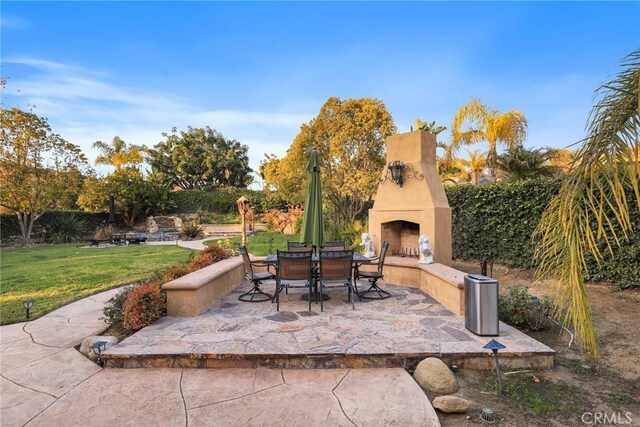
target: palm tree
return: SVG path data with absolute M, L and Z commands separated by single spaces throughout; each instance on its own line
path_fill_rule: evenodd
M 576 154 L 576 150 L 566 149 L 555 149 L 552 157 L 548 160 L 547 164 L 551 166 L 559 168 L 564 172 L 568 171 L 571 167 L 573 163 L 577 161 Z
M 92 146 L 92 148 L 101 150 L 102 154 L 97 156 L 95 160 L 95 165 L 106 165 L 115 166 L 116 172 L 128 165 L 136 165 L 142 163 L 143 159 L 140 147 L 133 145 L 127 146 L 126 142 L 118 136 L 115 136 L 110 144 L 100 141 L 96 141 Z
M 527 149 L 519 145 L 518 146 L 510 148 L 504 153 L 497 156 L 496 163 L 499 171 L 506 179 L 511 181 L 540 176 L 550 176 L 560 172 L 562 168 L 549 164 L 550 159 L 554 158 L 557 150 L 548 148 L 532 149 Z
M 496 174 L 497 143 L 502 144 L 509 148 L 522 144 L 526 138 L 527 128 L 527 120 L 521 111 L 514 110 L 503 113 L 489 108 L 478 99 L 473 99 L 458 110 L 454 116 L 452 127 L 454 149 L 462 145 L 472 145 L 484 141 L 488 142 L 489 148 L 487 154 L 487 164 L 489 171 L 489 179 L 495 182 Z
M 557 305 L 565 323 L 572 326 L 579 340 L 594 358 L 598 355 L 598 348 L 583 275 L 586 270 L 585 252 L 589 252 L 599 261 L 603 256 L 597 244 L 604 240 L 611 254 L 621 238 L 633 233 L 631 215 L 638 215 L 640 210 L 640 115 L 638 101 L 640 97 L 640 49 L 632 53 L 622 61 L 622 69 L 612 81 L 603 84 L 596 91 L 596 101 L 589 117 L 588 134 L 577 154 L 580 161 L 569 170 L 557 196 L 551 201 L 544 213 L 537 230 L 540 242 L 535 255 L 539 261 L 538 276 L 551 279 L 558 289 Z
M 457 183 L 456 176 L 459 176 L 460 170 L 457 166 L 457 159 L 453 150 L 452 145 L 442 142 L 436 142 L 437 147 L 442 149 L 444 153 L 442 156 L 436 155 L 436 167 L 439 175 L 443 183 Z
M 459 158 L 457 161 L 457 167 L 461 170 L 463 179 L 465 181 L 470 182 L 474 185 L 478 185 L 485 169 L 487 165 L 487 153 L 479 153 L 478 149 L 471 151 L 466 149 L 469 159 Z

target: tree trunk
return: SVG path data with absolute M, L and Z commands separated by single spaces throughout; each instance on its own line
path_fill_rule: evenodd
M 487 157 L 488 178 L 489 182 L 496 182 L 497 176 L 496 164 L 497 158 L 497 153 L 495 147 L 489 150 Z
M 21 229 L 23 241 L 23 246 L 31 246 L 31 234 L 33 226 L 34 220 L 34 215 L 30 212 L 16 212 Z
M 482 260 L 480 264 L 481 266 L 481 275 L 483 276 L 487 276 L 488 265 L 488 261 L 486 260 Z

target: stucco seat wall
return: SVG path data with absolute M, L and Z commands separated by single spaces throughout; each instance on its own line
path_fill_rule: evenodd
M 389 256 L 385 259 L 384 272 L 384 282 L 404 286 L 418 288 L 425 292 L 454 313 L 460 316 L 464 315 L 464 272 L 455 269 L 439 263 L 427 264 L 419 264 L 417 259 Z M 365 266 L 361 268 L 368 271 L 376 266 Z
M 161 286 L 167 293 L 167 316 L 190 317 L 199 315 L 224 297 L 234 287 L 244 280 L 244 266 L 240 256 L 226 259 L 174 280 Z

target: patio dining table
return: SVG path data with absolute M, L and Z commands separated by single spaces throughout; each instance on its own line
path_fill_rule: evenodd
M 362 264 L 366 264 L 371 263 L 371 259 L 363 254 L 358 253 L 354 253 L 353 258 L 353 265 Z M 263 263 L 275 266 L 277 268 L 278 261 L 277 258 L 277 254 L 269 254 L 263 259 Z M 318 275 L 316 267 L 314 275 L 314 301 L 319 303 L 319 298 L 320 296 L 317 287 L 317 283 Z M 314 253 L 312 256 L 312 261 L 315 265 L 319 264 L 320 259 L 318 254 Z M 323 302 L 331 298 L 327 295 L 323 295 Z M 308 300 L 308 296 L 309 295 L 305 294 L 301 296 L 303 300 Z

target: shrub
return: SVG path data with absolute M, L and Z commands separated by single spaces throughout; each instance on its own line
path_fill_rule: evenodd
M 56 243 L 67 243 L 79 240 L 80 238 L 86 237 L 88 229 L 86 221 L 80 218 L 73 212 L 65 212 L 64 214 L 57 217 L 50 224 L 49 234 L 52 241 Z
M 109 216 L 108 213 L 98 213 L 79 211 L 46 211 L 34 224 L 34 229 L 32 235 L 36 235 L 39 231 L 46 230 L 48 234 L 53 227 L 53 223 L 58 220 L 58 218 L 67 216 L 72 213 L 76 218 L 85 222 L 88 230 L 93 230 L 106 222 Z M 0 237 L 4 240 L 12 237 L 21 236 L 21 229 L 15 214 L 2 214 L 0 217 Z
M 111 239 L 115 232 L 113 225 L 109 224 L 105 224 L 100 226 L 96 229 L 95 236 L 95 238 L 100 239 Z
M 133 288 L 129 293 L 123 306 L 122 319 L 123 329 L 127 331 L 136 331 L 150 324 L 161 317 L 166 308 L 166 304 L 165 297 L 161 291 L 160 286 L 154 283 L 147 282 Z
M 227 258 L 228 256 L 227 251 L 218 244 L 217 243 L 208 247 L 200 252 L 190 261 L 188 265 L 189 271 L 195 271 Z
M 520 329 L 535 331 L 541 329 L 545 326 L 545 321 L 550 314 L 553 307 L 552 301 L 549 297 L 539 298 L 529 294 L 526 286 L 521 285 L 509 288 L 508 294 L 504 296 L 499 296 L 499 316 L 502 321 L 510 325 Z
M 186 240 L 195 240 L 202 237 L 204 235 L 202 226 L 198 225 L 196 221 L 190 221 L 183 224 L 180 234 L 181 239 Z
M 511 267 L 526 268 L 535 267 L 533 254 L 537 241 L 531 237 L 540 220 L 542 213 L 559 188 L 559 182 L 542 179 L 531 179 L 513 182 L 501 182 L 478 186 L 464 185 L 444 187 L 452 212 L 452 238 L 453 258 L 478 261 L 482 264 L 497 262 Z M 619 248 L 614 241 L 607 242 L 613 246 L 613 254 L 609 253 L 606 241 L 600 241 L 599 246 L 604 259 L 598 264 L 590 253 L 586 253 L 586 264 L 585 279 L 592 281 L 611 281 L 618 289 L 640 287 L 640 236 L 637 231 L 635 235 L 621 241 Z M 633 230 L 640 230 L 640 215 L 631 215 Z M 627 199 L 632 207 L 636 202 L 632 189 L 628 189 Z M 619 226 L 614 222 L 611 227 L 619 231 Z M 597 226 L 594 219 L 592 226 L 595 230 Z
M 123 325 L 123 311 L 124 305 L 130 293 L 136 285 L 126 287 L 117 294 L 107 301 L 103 310 L 104 317 L 103 319 L 109 324 L 117 329 L 124 331 L 125 329 Z
M 231 213 L 237 213 L 237 208 L 236 201 L 241 195 L 247 197 L 257 213 L 262 213 L 272 209 L 286 209 L 287 203 L 276 192 L 249 190 L 243 188 L 227 187 L 219 187 L 208 190 L 184 190 L 171 193 L 171 198 L 175 201 L 177 213 L 194 213 L 200 210 L 205 211 L 214 212 L 218 214 Z
M 184 263 L 182 264 L 178 264 L 171 267 L 164 272 L 159 275 L 154 281 L 156 283 L 160 285 L 164 284 L 183 276 L 193 271 L 190 269 L 188 264 Z
M 239 249 L 240 243 L 238 243 L 237 239 L 231 240 L 233 239 L 226 238 L 228 239 L 222 239 L 217 241 L 215 244 L 219 245 L 226 252 L 228 256 L 235 256 L 239 254 Z

